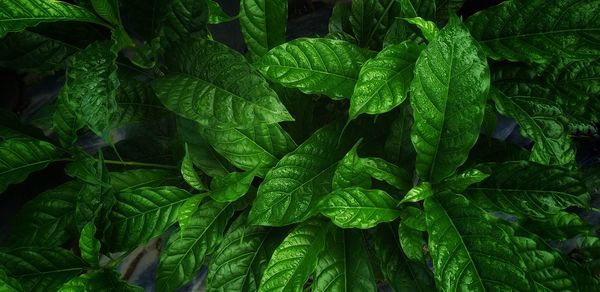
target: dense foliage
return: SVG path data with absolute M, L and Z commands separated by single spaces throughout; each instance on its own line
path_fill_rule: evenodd
M 577 165 L 575 137 L 596 136 L 600 115 L 600 0 L 508 0 L 463 18 L 456 16 L 464 1 L 376 0 L 340 1 L 333 9 L 327 35 L 286 40 L 287 0 L 241 0 L 239 17 L 227 16 L 216 2 L 192 0 L 147 1 L 143 0 L 13 0 L 0 2 L 0 67 L 39 76 L 56 76 L 64 83 L 56 98 L 34 119 L 25 120 L 4 111 L 0 130 L 0 191 L 3 197 L 20 195 L 10 191 L 14 184 L 36 185 L 30 174 L 58 163 L 72 180 L 42 192 L 22 207 L 14 221 L 8 241 L 0 249 L 0 291 L 135 291 L 141 289 L 121 279 L 115 268 L 130 252 L 157 236 L 165 237 L 156 274 L 156 291 L 173 291 L 192 280 L 203 266 L 207 266 L 206 288 L 211 291 L 373 291 L 386 284 L 395 291 L 591 291 L 600 287 L 600 244 L 595 227 L 585 220 L 594 214 L 590 199 L 600 186 L 600 173 Z M 248 50 L 244 55 L 213 39 L 209 27 L 238 18 Z M 532 147 L 519 147 L 493 138 L 498 116 L 513 118 Z

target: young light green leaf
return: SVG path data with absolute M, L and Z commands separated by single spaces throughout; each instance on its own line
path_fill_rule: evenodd
M 395 17 L 399 15 L 400 11 L 400 4 L 395 0 L 354 0 L 352 3 L 350 21 L 353 31 L 361 47 L 367 47 L 373 49 L 380 49 L 386 31 L 392 24 Z
M 427 41 L 431 42 L 436 39 L 440 32 L 440 31 L 435 23 L 431 21 L 426 20 L 420 17 L 414 17 L 410 18 L 405 18 L 403 19 L 409 23 L 416 25 L 421 31 L 423 35 Z
M 281 226 L 303 221 L 313 214 L 320 199 L 331 191 L 331 179 L 335 167 L 342 155 L 338 145 L 338 138 L 341 127 L 341 123 L 336 123 L 318 130 L 299 147 L 282 158 L 266 175 L 258 190 L 257 196 L 252 205 L 249 217 L 249 221 L 254 224 L 273 226 Z
M 547 63 L 553 59 L 559 54 L 567 58 L 596 58 L 600 53 L 600 49 L 597 45 L 597 41 L 600 36 L 600 25 L 596 17 L 600 12 L 600 4 L 593 0 L 558 0 L 551 3 L 541 0 L 510 0 L 470 16 L 466 23 L 473 35 L 483 46 L 487 55 L 494 59 L 505 59 L 513 61 L 523 61 L 541 63 Z M 536 17 L 543 14 L 543 18 Z
M 101 23 L 101 21 L 94 16 L 94 14 L 82 8 L 62 1 L 32 0 L 14 0 L 12 1 L 3 1 L 0 6 L 0 38 L 4 37 L 8 32 L 16 32 L 21 31 L 28 27 L 32 27 L 44 22 L 69 21 L 75 21 L 95 23 Z
M 526 275 L 525 263 L 515 251 L 508 235 L 502 229 L 495 227 L 493 218 L 489 217 L 485 212 L 467 200 L 464 196 L 450 193 L 443 193 L 426 199 L 424 204 L 429 238 L 429 248 L 433 261 L 437 287 L 446 290 L 456 289 L 473 291 L 506 290 L 515 290 L 530 291 L 531 287 Z
M 235 201 L 247 193 L 250 188 L 254 178 L 260 169 L 260 164 L 253 169 L 246 172 L 233 172 L 224 176 L 215 176 L 211 182 L 211 190 L 210 195 L 215 201 L 222 202 L 231 202 Z
M 477 140 L 483 118 L 487 95 L 490 84 L 489 70 L 485 57 L 477 44 L 457 17 L 452 17 L 449 23 L 421 54 L 415 67 L 415 77 L 411 85 L 411 102 L 415 122 L 412 128 L 411 139 L 417 152 L 416 170 L 420 178 L 435 183 L 453 174 L 458 166 L 464 163 L 471 148 Z
M 97 14 L 105 20 L 109 22 L 114 25 L 121 25 L 120 9 L 118 0 L 91 0 L 92 6 Z
M 85 268 L 85 264 L 77 257 L 68 250 L 56 247 L 22 247 L 9 250 L 4 250 L 0 251 L 0 268 L 9 271 L 10 275 L 18 280 L 24 291 L 41 292 L 52 291 L 56 291 L 67 281 L 83 272 Z
M 426 199 L 434 194 L 431 184 L 427 182 L 423 182 L 415 186 L 407 192 L 403 199 L 400 202 L 400 204 L 408 202 L 418 202 Z
M 404 42 L 397 45 L 391 45 L 386 47 L 374 58 L 369 60 L 361 67 L 357 82 L 350 101 L 349 120 L 353 120 L 359 115 L 363 113 L 374 114 L 381 114 L 389 111 L 400 104 L 406 99 L 410 84 L 413 78 L 413 71 L 415 63 L 423 47 L 411 42 Z
M 153 169 L 150 168 L 146 169 L 137 169 L 120 172 L 110 172 L 110 183 L 114 191 L 118 192 L 131 190 L 146 187 L 157 187 L 171 185 L 177 185 L 181 183 L 181 179 L 178 173 L 174 171 L 162 169 Z
M 366 229 L 371 228 L 383 222 L 389 222 L 394 220 L 400 216 L 400 210 L 396 209 L 397 201 L 393 199 L 390 195 L 381 190 L 369 190 L 358 187 L 353 187 L 335 190 L 322 199 L 319 205 L 319 210 L 322 214 L 331 219 L 334 224 L 342 228 L 355 228 Z
M 11 292 L 20 292 L 24 290 L 18 280 L 10 276 L 5 270 L 0 268 L 0 291 Z
M 96 232 L 96 226 L 92 223 L 87 223 L 83 228 L 79 240 L 79 246 L 81 253 L 81 257 L 89 264 L 94 268 L 99 268 L 100 252 L 101 244 L 99 240 L 95 238 Z
M 128 250 L 146 242 L 153 237 L 160 235 L 177 220 L 178 212 L 181 205 L 192 196 L 189 193 L 175 187 L 144 187 L 142 188 L 131 189 L 120 192 L 116 196 L 117 201 L 112 210 L 110 216 L 111 226 L 106 236 L 107 240 L 111 244 L 110 249 L 116 251 Z
M 288 9 L 288 1 L 284 0 L 241 0 L 240 5 L 240 14 L 239 18 L 243 36 L 249 51 L 253 59 L 259 58 L 266 54 L 271 49 L 285 42 L 286 36 Z
M 224 45 L 214 41 L 197 39 L 192 41 L 183 42 L 171 47 L 169 53 L 165 57 L 165 62 L 171 74 L 153 81 L 152 86 L 161 102 L 170 110 L 181 116 L 195 121 L 205 126 L 216 127 L 214 126 L 245 128 L 264 123 L 269 124 L 293 120 L 283 105 L 279 101 L 275 92 L 269 88 L 265 80 L 251 68 L 243 56 Z M 192 58 L 199 55 L 205 58 Z
M 486 173 L 479 169 L 469 169 L 446 179 L 433 187 L 437 192 L 450 191 L 454 193 L 461 193 L 468 189 L 472 185 L 480 182 L 484 180 L 490 176 L 490 174 Z
M 324 94 L 334 99 L 349 98 L 352 94 L 361 66 L 367 59 L 366 53 L 356 46 L 346 41 L 317 38 L 300 38 L 281 45 L 274 48 L 262 57 L 255 65 L 267 78 L 286 87 L 297 88 L 306 94 Z
M 0 139 L 0 157 L 3 157 L 0 161 L 0 193 L 4 192 L 10 184 L 22 183 L 30 173 L 43 169 L 52 161 L 60 157 L 60 154 L 54 145 L 44 141 L 36 140 L 32 138 L 13 138 L 1 141 Z
M 59 292 L 82 292 L 105 291 L 134 292 L 140 292 L 145 290 L 140 287 L 131 285 L 125 281 L 120 279 L 121 275 L 115 271 L 109 270 L 102 270 L 100 271 L 94 271 L 72 279 L 66 283 L 60 288 Z
M 181 173 L 184 179 L 187 183 L 189 185 L 193 188 L 199 191 L 203 191 L 208 190 L 200 178 L 194 167 L 194 166 L 189 150 L 187 142 L 185 145 L 185 154 L 182 161 L 181 168 Z
M 219 3 L 214 0 L 209 0 L 207 1 L 209 13 L 208 22 L 210 24 L 219 24 L 231 21 L 236 19 L 240 16 L 230 16 L 225 13 L 222 9 Z
M 264 273 L 260 281 L 259 292 L 284 291 L 301 291 L 310 274 L 315 270 L 319 255 L 325 244 L 325 238 L 329 228 L 324 221 L 315 219 L 304 222 L 294 228 L 277 248 L 274 252 Z
M 166 246 L 162 252 L 158 268 L 157 277 L 157 291 L 172 291 L 178 288 L 190 280 L 196 275 L 203 263 L 205 256 L 212 253 L 219 245 L 223 239 L 223 235 L 229 219 L 233 214 L 233 209 L 230 204 L 223 204 L 212 201 L 204 204 L 195 212 L 186 229 L 177 231 L 170 237 Z
M 352 230 L 334 229 L 327 237 L 324 250 L 319 257 L 312 286 L 312 291 L 319 292 L 324 292 L 369 291 L 373 292 L 377 290 L 375 279 L 366 247 L 361 239 L 364 236 L 358 231 Z

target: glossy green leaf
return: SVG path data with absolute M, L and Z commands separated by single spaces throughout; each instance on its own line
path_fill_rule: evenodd
M 60 154 L 56 147 L 49 143 L 44 141 L 37 140 L 30 138 L 15 138 L 1 141 L 0 142 L 0 173 L 0 193 L 4 192 L 10 184 L 22 183 L 30 173 L 44 169 L 49 163 L 58 158 Z
M 303 221 L 316 212 L 315 208 L 321 198 L 331 191 L 331 180 L 335 167 L 341 156 L 338 146 L 338 137 L 341 125 L 337 123 L 325 127 L 317 131 L 295 150 L 284 156 L 266 175 L 258 190 L 257 196 L 252 205 L 249 217 L 249 221 L 253 224 L 276 226 L 281 226 Z
M 157 274 L 157 291 L 172 291 L 194 278 L 201 267 L 204 261 L 205 256 L 214 252 L 223 239 L 223 235 L 229 219 L 233 214 L 233 209 L 229 204 L 225 204 L 213 202 L 207 202 L 200 207 L 192 217 L 186 229 L 176 231 L 169 239 L 166 246 L 162 251 Z
M 157 29 L 161 38 L 164 47 L 174 44 L 181 40 L 187 40 L 191 38 L 207 37 L 208 31 L 206 26 L 208 22 L 208 7 L 206 1 L 184 0 L 171 0 L 163 4 L 159 3 L 153 5 L 155 6 L 153 13 L 157 13 L 156 9 L 161 11 L 161 16 L 158 21 L 158 25 Z M 172 54 L 170 51 L 167 55 Z
M 405 42 L 400 44 L 387 46 L 374 58 L 369 60 L 361 67 L 357 82 L 350 101 L 349 120 L 352 120 L 362 113 L 377 114 L 388 112 L 401 103 L 406 99 L 410 84 L 413 78 L 413 73 L 414 65 L 422 49 L 422 47 L 411 42 Z
M 546 215 L 544 219 L 536 218 L 528 218 L 519 224 L 525 227 L 528 231 L 544 238 L 556 240 L 565 240 L 580 236 L 581 237 L 588 235 L 592 232 L 591 226 L 578 215 L 564 211 L 562 211 Z
M 288 10 L 288 1 L 282 0 L 241 0 L 240 5 L 240 14 L 239 18 L 244 40 L 253 59 L 259 58 L 266 54 L 269 50 L 285 42 L 286 38 L 286 34 Z
M 325 237 L 329 229 L 324 221 L 315 219 L 302 223 L 292 230 L 283 241 L 275 250 L 261 279 L 259 289 L 260 292 L 274 291 L 301 291 L 310 274 L 314 271 L 317 265 L 318 257 L 325 245 Z
M 596 58 L 600 53 L 597 43 L 600 38 L 600 24 L 597 20 L 597 16 L 600 12 L 600 3 L 593 0 L 559 0 L 550 2 L 539 0 L 510 0 L 475 14 L 468 19 L 467 25 L 475 38 L 481 43 L 485 50 L 487 55 L 495 59 L 505 59 L 513 61 L 526 61 L 540 63 L 547 63 L 558 54 L 568 58 Z
M 401 221 L 398 227 L 398 234 L 400 245 L 407 258 L 413 261 L 423 263 L 425 262 L 425 258 L 424 251 L 425 241 L 423 237 L 423 232 L 410 227 L 402 221 Z
M 10 276 L 4 269 L 0 269 L 0 289 L 1 291 L 10 292 L 19 292 L 23 291 L 23 289 L 21 285 L 18 281 L 18 280 Z
M 384 191 L 378 190 L 369 190 L 358 187 L 353 187 L 335 190 L 322 199 L 319 205 L 319 211 L 324 215 L 330 218 L 334 224 L 342 228 L 355 228 L 366 229 L 371 228 L 382 222 L 389 222 L 394 220 L 400 216 L 400 210 L 396 209 L 397 201 Z
M 376 157 L 369 157 L 367 158 L 362 158 L 360 162 L 364 171 L 372 177 L 380 181 L 383 181 L 396 188 L 400 190 L 408 190 L 412 185 L 411 178 L 407 171 L 383 159 Z
M 319 38 L 300 38 L 281 45 L 274 48 L 262 57 L 255 65 L 267 78 L 286 87 L 297 88 L 306 94 L 324 94 L 334 99 L 349 98 L 352 94 L 362 64 L 366 61 L 367 57 L 361 49 L 351 43 L 344 41 Z
M 480 205 L 496 210 L 500 210 L 504 212 L 525 215 L 536 218 L 543 218 L 548 214 L 554 214 L 570 206 L 588 207 L 590 198 L 585 186 L 575 173 L 561 168 L 548 166 L 522 161 L 483 165 L 482 169 L 493 174 L 481 183 L 468 188 L 468 197 L 478 201 Z
M 101 21 L 95 17 L 94 14 L 82 8 L 62 1 L 32 0 L 15 0 L 13 1 L 3 1 L 0 6 L 0 38 L 4 37 L 9 32 L 16 32 L 21 31 L 28 27 L 32 27 L 45 22 L 68 21 L 75 21 L 97 23 Z
M 359 231 L 335 229 L 327 238 L 325 245 L 325 249 L 319 257 L 312 286 L 312 291 L 319 292 L 339 291 L 343 292 L 350 291 L 377 291 L 374 275 L 367 250 L 362 239 L 362 235 Z
M 433 182 L 438 182 L 454 173 L 457 167 L 464 163 L 471 148 L 477 140 L 483 118 L 489 84 L 489 68 L 481 50 L 457 17 L 453 17 L 445 28 L 440 31 L 440 35 L 422 52 L 415 67 L 415 77 L 411 85 L 411 102 L 415 122 L 412 128 L 411 138 L 417 152 L 416 170 L 420 178 Z
M 170 170 L 160 169 L 143 168 L 120 172 L 110 172 L 110 182 L 113 189 L 117 192 L 132 190 L 144 187 L 156 187 L 168 185 L 178 185 L 181 181 L 178 173 Z
M 215 201 L 222 202 L 230 202 L 235 201 L 247 193 L 250 188 L 255 176 L 261 168 L 259 164 L 255 168 L 246 172 L 233 172 L 224 176 L 215 176 L 211 182 L 211 191 L 210 195 Z
M 433 189 L 430 183 L 425 182 L 415 186 L 409 190 L 400 202 L 400 203 L 413 202 L 418 202 L 426 199 L 434 194 Z
M 265 80 L 252 69 L 243 56 L 224 45 L 210 40 L 194 40 L 180 43 L 170 49 L 165 61 L 171 74 L 153 81 L 152 86 L 161 102 L 170 110 L 181 116 L 195 121 L 205 126 L 215 126 L 247 128 L 257 124 L 268 123 L 293 120 L 285 108 L 279 101 L 275 92 L 269 88 Z M 205 58 L 193 58 L 199 55 Z
M 434 189 L 441 191 L 450 191 L 456 193 L 461 193 L 468 189 L 472 185 L 480 182 L 484 180 L 491 175 L 479 169 L 469 169 L 446 179 L 434 186 Z
M 201 191 L 208 190 L 207 189 L 194 167 L 194 165 L 190 154 L 189 149 L 187 144 L 185 144 L 185 154 L 182 161 L 181 168 L 181 173 L 184 179 L 187 183 L 189 185 L 196 190 Z
M 424 37 L 430 42 L 436 39 L 440 32 L 440 31 L 435 23 L 431 21 L 426 20 L 420 17 L 414 17 L 410 18 L 406 18 L 404 19 L 405 21 L 414 25 L 418 27 L 421 31 Z
M 82 275 L 72 279 L 66 283 L 60 288 L 59 292 L 82 292 L 105 291 L 135 292 L 140 292 L 145 290 L 140 287 L 131 285 L 125 281 L 120 279 L 120 274 L 114 271 L 108 270 L 103 270 L 101 271 L 96 271 Z
M 443 193 L 426 199 L 424 204 L 429 238 L 429 247 L 435 271 L 436 282 L 438 289 L 449 290 L 487 291 L 492 290 L 514 290 L 529 291 L 531 287 L 526 275 L 526 269 L 523 261 L 516 252 L 507 234 L 501 229 L 494 226 L 494 219 L 487 216 L 485 212 L 467 200 L 464 196 L 450 193 Z
M 117 201 L 110 214 L 111 226 L 107 236 L 111 245 L 110 248 L 115 251 L 126 250 L 133 248 L 145 243 L 150 239 L 161 234 L 176 221 L 179 208 L 191 195 L 186 191 L 173 187 L 144 187 L 142 188 L 131 189 L 120 192 L 116 196 Z
M 71 147 L 74 145 L 78 138 L 77 132 L 85 126 L 84 121 L 71 109 L 67 96 L 66 98 L 67 92 L 63 90 L 60 92 L 56 102 L 56 108 L 54 113 L 52 122 L 53 126 L 53 131 L 57 134 L 60 144 L 65 147 Z
M 207 197 L 208 197 L 209 193 L 205 193 L 203 194 L 195 195 L 187 199 L 179 208 L 177 215 L 177 221 L 178 225 L 181 230 L 185 230 L 193 219 L 193 216 L 196 212 L 199 207 L 200 203 Z
M 0 251 L 0 268 L 4 268 L 10 275 L 18 280 L 24 291 L 37 291 L 41 292 L 52 291 L 56 291 L 66 282 L 84 271 L 85 265 L 82 261 L 68 250 L 56 247 L 23 247 L 10 250 L 4 250 Z
M 95 268 L 99 267 L 100 253 L 101 243 L 96 237 L 96 226 L 92 223 L 87 223 L 83 228 L 79 240 L 79 246 L 82 258 L 90 265 Z
M 354 34 L 358 41 L 360 46 L 375 49 L 380 49 L 386 31 L 392 24 L 395 17 L 397 17 L 400 11 L 400 6 L 398 2 L 394 0 L 353 0 L 352 4 L 350 20 Z
M 107 21 L 114 25 L 119 25 L 121 22 L 119 8 L 119 0 L 91 0 L 92 7 L 93 7 L 95 12 L 101 17 Z

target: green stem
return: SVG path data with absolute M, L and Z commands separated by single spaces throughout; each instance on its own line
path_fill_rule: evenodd
M 132 251 L 129 251 L 125 252 L 121 255 L 114 259 L 113 259 L 109 262 L 103 266 L 104 268 L 111 269 L 115 267 L 121 262 L 128 256 L 130 255 Z
M 148 163 L 132 161 L 128 161 L 108 160 L 104 160 L 104 163 L 108 164 L 119 165 L 132 166 L 151 167 L 169 169 L 178 169 L 178 167 L 171 165 L 160 164 L 154 163 Z M 55 162 L 63 161 L 67 161 L 71 162 L 76 161 L 76 159 L 70 158 L 64 158 L 60 159 L 52 160 Z

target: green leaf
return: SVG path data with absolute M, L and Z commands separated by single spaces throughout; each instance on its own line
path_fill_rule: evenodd
M 62 90 L 60 98 L 67 99 L 66 103 L 72 112 L 76 114 L 87 127 L 97 135 L 107 139 L 111 124 L 111 120 L 117 109 L 116 96 L 119 85 L 116 62 L 117 54 L 111 50 L 112 43 L 108 42 L 96 42 L 71 57 L 68 62 L 65 85 Z
M 564 240 L 587 235 L 591 233 L 591 227 L 585 222 L 582 219 L 579 215 L 563 211 L 561 211 L 554 214 L 546 215 L 546 218 L 542 219 L 534 219 L 528 218 L 521 223 L 519 223 L 529 231 L 546 239 L 559 240 Z
M 160 11 L 162 15 L 159 19 L 159 24 L 158 29 L 160 38 L 164 48 L 183 40 L 202 38 L 208 36 L 208 30 L 206 26 L 208 22 L 208 7 L 206 1 L 184 0 L 171 0 L 164 4 L 158 3 L 152 13 L 156 13 L 155 9 Z M 171 50 L 167 55 L 172 54 Z M 130 0 L 123 2 L 129 2 Z
M 473 35 L 483 46 L 487 55 L 494 59 L 505 59 L 513 61 L 524 61 L 540 63 L 547 63 L 559 54 L 567 58 L 596 58 L 600 53 L 600 49 L 597 45 L 600 35 L 600 25 L 596 17 L 600 12 L 600 3 L 593 0 L 559 0 L 550 2 L 539 0 L 510 0 L 480 12 L 470 17 L 466 23 Z
M 493 174 L 480 183 L 469 188 L 467 193 L 469 198 L 477 201 L 479 205 L 499 211 L 520 215 L 520 214 L 535 218 L 543 218 L 550 214 L 554 214 L 570 206 L 576 206 L 584 208 L 588 206 L 590 198 L 585 186 L 574 172 L 559 168 L 521 161 L 498 164 L 487 164 L 477 167 Z M 517 174 L 519 179 L 514 179 Z
M 185 201 L 179 208 L 177 215 L 177 221 L 178 225 L 181 230 L 185 230 L 193 218 L 192 217 L 197 210 L 201 202 L 207 197 L 208 197 L 209 193 L 205 193 L 203 194 L 195 195 L 185 200 Z
M 446 179 L 433 187 L 437 191 L 451 191 L 455 193 L 461 193 L 468 189 L 472 185 L 480 182 L 484 180 L 491 175 L 479 169 L 469 169 Z
M 457 14 L 460 9 L 466 1 L 467 0 L 435 0 L 436 12 L 438 21 L 443 21 L 447 20 L 449 15 L 452 15 Z
M 110 172 L 110 182 L 114 191 L 118 192 L 132 190 L 144 187 L 156 187 L 168 185 L 177 185 L 180 181 L 179 174 L 173 171 L 161 169 L 136 169 L 132 170 L 119 172 Z
M 94 271 L 72 279 L 66 283 L 60 288 L 59 292 L 82 292 L 105 291 L 135 292 L 140 292 L 145 290 L 140 287 L 131 285 L 125 281 L 120 279 L 120 274 L 115 271 L 109 270 L 103 270 L 101 271 Z
M 412 228 L 405 224 L 401 221 L 398 228 L 398 233 L 400 245 L 407 258 L 413 261 L 423 263 L 425 262 L 425 258 L 424 254 L 423 249 L 425 242 L 423 238 L 423 232 Z
M 219 4 L 219 3 L 214 0 L 209 0 L 207 1 L 209 12 L 208 24 L 219 24 L 228 22 L 234 20 L 238 18 L 238 16 L 233 16 L 233 17 L 228 15 L 224 12 Z
M 350 7 L 351 7 L 350 3 L 342 2 L 336 2 L 332 10 L 332 13 L 329 19 L 328 30 L 329 34 L 338 32 L 346 34 L 351 33 L 352 31 L 351 25 L 349 21 L 351 11 Z
M 107 236 L 107 241 L 111 244 L 110 249 L 114 251 L 129 250 L 147 242 L 150 238 L 160 235 L 176 221 L 179 209 L 184 202 L 192 196 L 189 193 L 175 187 L 145 187 L 133 189 L 125 190 L 116 195 L 117 202 L 112 209 L 110 216 L 111 226 Z
M 202 134 L 215 150 L 224 157 L 232 164 L 241 169 L 249 171 L 262 164 L 259 174 L 262 176 L 266 171 L 277 163 L 281 157 L 288 153 L 296 147 L 295 143 L 289 135 L 279 125 L 275 124 L 267 125 L 264 124 L 245 129 L 227 128 L 206 128 L 202 129 Z
M 355 228 L 366 229 L 371 228 L 383 222 L 389 222 L 394 220 L 400 216 L 400 211 L 395 208 L 397 203 L 390 195 L 383 191 L 379 190 L 369 190 L 358 187 L 353 187 L 335 190 L 322 199 L 319 205 L 319 211 L 325 216 L 330 218 L 334 224 L 342 228 Z
M 95 238 L 96 232 L 96 226 L 92 223 L 87 223 L 83 228 L 79 240 L 79 246 L 81 253 L 81 257 L 90 265 L 95 268 L 99 267 L 100 253 L 101 244 L 99 240 Z
M 204 191 L 208 190 L 200 178 L 198 174 L 194 168 L 194 166 L 189 150 L 187 142 L 185 145 L 185 154 L 182 161 L 181 168 L 181 173 L 184 179 L 187 183 L 189 185 L 196 190 L 200 191 Z
M 0 269 L 0 291 L 11 292 L 19 292 L 23 291 L 23 289 L 17 279 L 14 278 L 8 275 L 6 271 L 4 269 Z
M 558 105 L 545 97 L 548 93 L 544 88 L 538 87 L 532 87 L 518 86 L 511 90 L 508 89 L 504 92 L 493 89 L 491 95 L 500 113 L 514 118 L 520 127 L 520 131 L 522 135 L 535 141 L 529 160 L 548 165 L 557 165 L 562 166 L 573 164 L 575 159 L 575 150 L 560 120 L 563 115 Z
M 204 204 L 195 212 L 186 229 L 176 231 L 169 239 L 166 246 L 162 252 L 158 268 L 157 277 L 157 291 L 172 291 L 194 278 L 202 265 L 204 261 L 205 256 L 214 252 L 223 239 L 223 235 L 229 219 L 233 214 L 233 208 L 228 204 L 223 204 L 212 201 Z
M 0 268 L 4 268 L 13 277 L 18 280 L 24 291 L 37 291 L 41 292 L 56 291 L 67 281 L 84 271 L 84 263 L 69 251 L 61 248 L 39 247 L 24 247 L 10 250 L 4 250 L 0 251 Z
M 358 41 L 361 47 L 367 47 L 373 49 L 380 49 L 386 31 L 392 24 L 395 18 L 400 12 L 400 6 L 398 2 L 394 0 L 353 0 L 352 4 L 350 20 L 354 34 Z
M 30 173 L 43 169 L 51 162 L 59 157 L 59 151 L 50 143 L 30 138 L 12 138 L 4 141 L 0 140 L 0 171 L 0 193 L 4 192 L 10 184 L 22 183 Z
M 57 135 L 61 145 L 68 148 L 74 146 L 78 138 L 77 132 L 85 126 L 84 121 L 73 111 L 68 103 L 67 91 L 64 90 L 60 92 L 56 102 L 56 108 L 52 118 L 53 130 Z
M 366 53 L 356 46 L 346 41 L 317 38 L 300 38 L 276 47 L 263 56 L 255 65 L 267 78 L 286 87 L 297 88 L 306 94 L 324 94 L 334 99 L 349 98 L 352 94 L 361 66 L 367 59 Z
M 264 273 L 261 279 L 259 289 L 260 292 L 274 291 L 301 291 L 310 274 L 314 271 L 317 265 L 318 257 L 325 245 L 325 238 L 329 228 L 324 221 L 315 219 L 304 222 L 292 230 L 274 252 Z
M 252 205 L 249 217 L 249 221 L 253 224 L 276 226 L 281 226 L 304 221 L 314 213 L 319 200 L 331 191 L 331 180 L 335 167 L 341 156 L 338 144 L 338 137 L 341 126 L 340 122 L 325 127 L 317 131 L 295 150 L 284 156 L 266 175 L 258 190 L 257 196 Z
M 226 235 L 218 250 L 215 253 L 208 266 L 207 285 L 207 291 L 243 291 L 254 292 L 258 291 L 258 287 L 263 273 L 274 250 L 280 243 L 282 238 L 281 233 L 269 227 L 265 227 L 248 225 L 244 218 L 240 225 Z
M 164 108 L 158 99 L 154 94 L 148 83 L 137 79 L 138 77 L 131 73 L 126 72 L 119 72 L 120 85 L 116 99 L 118 109 L 113 119 L 112 123 L 114 128 L 144 123 L 151 124 L 160 123 L 172 113 Z
M 218 154 L 214 148 L 208 143 L 208 139 L 201 134 L 205 131 L 204 127 L 193 121 L 182 118 L 177 118 L 177 132 L 181 140 L 189 145 L 189 153 L 194 165 L 202 170 L 203 172 L 212 177 L 229 173 L 233 167 L 222 157 Z M 232 147 L 226 144 L 221 144 L 229 146 L 233 150 L 237 150 L 237 147 Z M 223 138 L 223 136 L 215 135 L 216 138 Z M 241 142 L 236 141 L 236 144 Z
M 233 172 L 224 176 L 215 176 L 211 182 L 211 191 L 210 195 L 215 201 L 222 202 L 232 202 L 237 200 L 248 192 L 250 188 L 255 176 L 260 169 L 260 164 L 253 169 L 246 172 Z
M 399 0 L 403 16 L 410 18 L 420 17 L 426 20 L 435 20 L 436 8 L 436 3 L 441 1 L 417 0 Z
M 288 1 L 282 0 L 241 0 L 240 5 L 240 16 L 239 18 L 243 36 L 249 51 L 253 59 L 259 58 L 266 54 L 271 49 L 285 42 L 286 38 L 286 34 L 288 10 Z
M 415 67 L 415 77 L 411 85 L 411 102 L 415 122 L 412 128 L 411 138 L 417 152 L 416 170 L 420 178 L 435 183 L 453 174 L 458 166 L 464 163 L 471 148 L 477 140 L 483 118 L 489 84 L 489 70 L 485 57 L 466 29 L 460 22 L 457 17 L 453 17 L 445 28 L 440 31 L 440 35 L 422 52 Z
M 402 205 L 402 203 L 413 202 L 418 202 L 426 199 L 434 194 L 433 189 L 430 183 L 424 182 L 415 186 L 406 193 L 406 194 L 400 202 Z
M 440 32 L 440 31 L 435 23 L 431 21 L 428 21 L 420 17 L 413 17 L 411 18 L 404 18 L 404 20 L 418 27 L 427 41 L 431 42 L 436 39 Z
M 92 13 L 80 7 L 60 1 L 34 0 L 15 0 L 13 1 L 3 1 L 0 6 L 0 38 L 4 37 L 9 32 L 16 32 L 21 31 L 28 27 L 32 27 L 44 22 L 71 21 L 75 21 L 95 23 L 102 23 Z
M 367 250 L 361 239 L 362 235 L 359 231 L 335 229 L 327 238 L 325 245 L 325 249 L 319 257 L 312 287 L 312 291 L 318 292 L 341 291 L 376 291 L 377 289 L 374 275 Z
M 91 0 L 92 6 L 97 14 L 105 20 L 114 25 L 121 25 L 121 19 L 119 9 L 119 0 Z
M 492 290 L 513 290 L 530 291 L 531 287 L 527 280 L 525 265 L 523 261 L 515 251 L 509 237 L 502 229 L 495 227 L 493 219 L 487 216 L 485 212 L 467 200 L 464 196 L 450 193 L 442 193 L 426 199 L 424 204 L 429 238 L 429 247 L 434 265 L 436 281 L 438 289 L 449 290 L 487 291 Z
M 362 158 L 360 163 L 365 172 L 374 178 L 380 181 L 383 181 L 396 188 L 400 190 L 408 190 L 412 185 L 411 178 L 409 174 L 403 169 L 383 159 L 376 157 L 370 157 L 366 158 Z
M 387 46 L 374 58 L 369 60 L 361 67 L 357 82 L 350 101 L 349 120 L 353 120 L 359 115 L 363 113 L 374 114 L 381 114 L 389 111 L 400 104 L 406 99 L 410 84 L 413 78 L 413 73 L 414 65 L 422 49 L 422 47 L 411 42 L 405 42 L 400 44 Z
M 152 86 L 161 102 L 170 110 L 181 116 L 195 121 L 203 125 L 212 127 L 216 126 L 245 128 L 264 123 L 270 124 L 279 122 L 293 120 L 285 108 L 279 101 L 275 92 L 269 88 L 265 80 L 252 69 L 243 56 L 224 45 L 210 40 L 194 40 L 178 44 L 170 49 L 169 53 L 165 57 L 165 62 L 171 74 L 153 81 Z M 190 58 L 199 55 L 205 58 Z
M 113 199 L 110 184 L 110 177 L 103 159 L 102 152 L 99 152 L 99 159 L 87 158 L 73 162 L 76 166 L 72 172 L 67 171 L 67 174 L 74 176 L 81 181 L 85 182 L 84 189 L 78 193 L 75 211 L 75 220 L 78 230 L 83 229 L 86 224 L 90 222 L 94 223 L 98 220 L 103 208 L 108 207 L 106 204 L 112 204 L 111 199 Z
M 385 158 L 389 161 L 405 168 L 406 169 L 413 169 L 416 156 L 415 150 L 410 139 L 410 130 L 413 124 L 413 120 L 409 105 L 405 103 L 399 107 L 396 118 L 391 123 L 384 145 Z

